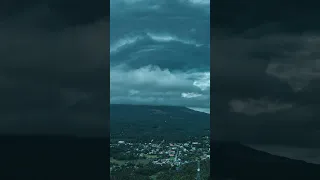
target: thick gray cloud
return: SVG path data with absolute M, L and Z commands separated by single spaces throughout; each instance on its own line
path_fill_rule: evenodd
M 176 71 L 171 71 L 167 69 L 163 70 L 156 66 L 145 66 L 138 69 L 128 69 L 121 67 L 113 67 L 111 70 L 111 96 L 110 98 L 111 102 L 121 103 L 146 104 L 162 104 L 183 106 L 208 108 L 210 101 L 209 91 L 210 85 L 209 73 L 188 72 Z
M 148 1 L 144 0 L 134 1 L 125 0 L 121 1 L 111 1 L 110 36 L 110 67 L 111 103 L 133 104 L 170 105 L 183 106 L 208 109 L 210 105 L 210 44 L 209 1 L 183 1 L 178 0 L 170 1 Z
M 273 5 L 267 3 L 263 5 L 233 2 L 233 6 L 239 9 L 232 15 L 226 12 L 232 12 L 230 2 L 215 1 L 212 17 L 212 31 L 216 32 L 211 39 L 211 68 L 212 116 L 213 138 L 238 141 L 248 144 L 263 144 L 288 146 L 319 147 L 320 132 L 319 109 L 320 105 L 319 88 L 319 54 L 317 50 L 319 46 L 319 27 L 311 21 L 317 13 L 311 8 L 309 13 L 301 14 L 297 5 L 289 5 L 282 9 L 263 10 L 262 6 L 268 7 Z M 299 14 L 299 18 L 288 17 L 287 14 L 293 14 Z
M 109 32 L 108 12 L 103 7 L 103 13 L 97 11 L 99 6 L 106 5 L 103 1 L 96 1 L 97 7 L 79 3 L 71 13 L 69 9 L 65 9 L 67 1 L 55 1 L 39 2 L 33 1 L 28 3 L 10 4 L 5 8 L 12 9 L 11 14 L 4 13 L 1 17 L 0 32 L 0 86 L 1 110 L 0 133 L 37 134 L 106 135 L 107 129 L 107 113 L 108 103 L 98 99 L 107 98 L 109 73 L 109 54 L 107 50 L 109 46 Z M 85 19 L 83 14 L 87 14 Z

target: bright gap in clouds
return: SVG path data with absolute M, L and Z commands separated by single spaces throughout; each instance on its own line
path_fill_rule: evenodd
M 186 107 L 192 110 L 201 112 L 205 113 L 210 114 L 210 108 L 202 108 L 190 107 Z
M 184 98 L 194 98 L 202 96 L 202 94 L 199 94 L 191 92 L 192 93 L 181 93 L 181 96 Z

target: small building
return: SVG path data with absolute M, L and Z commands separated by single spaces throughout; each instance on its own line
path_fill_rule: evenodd
M 171 156 L 171 157 L 175 155 L 175 151 L 169 151 L 169 156 Z

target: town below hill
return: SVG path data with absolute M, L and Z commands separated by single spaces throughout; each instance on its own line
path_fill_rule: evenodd
M 110 147 L 110 165 L 111 179 L 126 179 L 127 177 L 139 179 L 161 180 L 188 179 L 195 179 L 198 174 L 201 179 L 208 180 L 210 172 L 210 140 L 209 136 L 210 132 L 210 115 L 205 113 L 189 109 L 185 107 L 165 106 L 129 105 L 111 105 L 110 114 L 110 138 L 111 142 Z M 200 172 L 198 173 L 198 162 Z
M 135 143 L 120 141 L 110 144 L 110 171 L 112 179 L 118 179 L 126 176 L 135 177 L 138 179 L 155 179 L 159 180 L 170 179 L 193 179 L 198 175 L 197 171 L 199 167 L 199 175 L 202 179 L 208 179 L 210 172 L 209 164 L 210 158 L 210 143 L 208 135 L 197 139 L 195 138 L 185 142 L 167 142 L 164 140 L 160 141 L 140 142 L 135 142 Z M 170 177 L 166 175 L 171 174 Z

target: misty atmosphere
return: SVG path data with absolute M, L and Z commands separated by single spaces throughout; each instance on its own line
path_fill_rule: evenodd
M 210 129 L 210 24 L 209 1 L 151 0 L 133 1 L 129 0 L 111 0 L 110 15 L 110 104 L 110 167 L 111 179 L 154 179 L 158 180 L 193 179 L 199 175 L 199 179 L 208 179 L 210 172 L 210 145 L 209 141 Z M 196 172 L 199 165 L 199 173 Z

